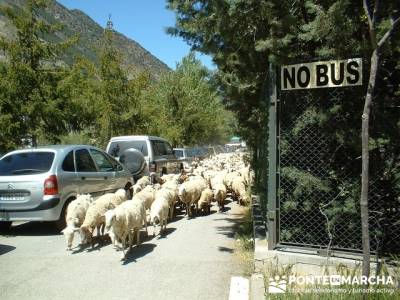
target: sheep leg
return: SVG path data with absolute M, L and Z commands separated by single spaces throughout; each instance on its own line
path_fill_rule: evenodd
M 129 231 L 128 235 L 129 239 L 129 250 L 133 249 L 132 248 L 133 241 L 135 229 L 134 228 L 132 233 L 132 231 Z
M 190 204 L 186 204 L 186 215 L 188 219 L 190 216 Z
M 137 231 L 136 236 L 137 234 L 136 239 L 136 246 L 140 245 L 140 231 L 138 228 Z
M 144 225 L 146 232 L 147 237 L 148 236 L 147 223 L 145 218 Z
M 126 256 L 125 247 L 126 249 L 126 241 L 127 237 L 125 236 L 123 236 L 121 240 L 123 241 L 121 241 L 122 243 L 122 251 L 121 260 L 124 260 Z

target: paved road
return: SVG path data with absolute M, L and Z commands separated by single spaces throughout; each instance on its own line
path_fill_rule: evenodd
M 217 213 L 213 207 L 212 214 L 188 220 L 179 215 L 167 227 L 167 232 L 164 236 L 146 239 L 144 243 L 130 252 L 126 262 L 120 262 L 120 252 L 116 252 L 110 244 L 90 250 L 66 252 L 64 237 L 44 223 L 27 223 L 13 226 L 8 236 L 0 235 L 0 299 L 140 299 L 228 299 L 231 276 L 239 274 L 240 268 L 237 257 L 234 253 L 233 227 L 240 215 L 238 205 L 230 202 L 225 213 Z M 148 233 L 152 233 L 151 227 Z

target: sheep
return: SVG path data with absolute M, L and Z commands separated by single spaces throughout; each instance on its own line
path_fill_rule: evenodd
M 164 230 L 166 229 L 169 206 L 168 201 L 167 201 L 163 198 L 158 198 L 152 203 L 150 211 L 150 221 L 153 225 L 153 236 L 155 236 L 156 230 L 156 225 L 160 224 L 160 234 L 163 230 L 163 226 L 164 226 Z
M 76 199 L 69 203 L 67 208 L 66 221 L 66 228 L 62 232 L 66 238 L 67 246 L 66 250 L 71 250 L 75 232 L 78 231 L 85 218 L 86 213 L 89 206 L 93 201 L 93 197 L 89 194 L 81 195 L 78 194 Z
M 173 218 L 175 203 L 176 203 L 178 198 L 178 194 L 177 185 L 170 184 L 156 192 L 156 197 L 155 195 L 156 200 L 159 199 L 163 199 L 168 203 L 169 209 L 169 218 L 171 219 Z
M 185 182 L 180 186 L 178 191 L 178 195 L 180 199 L 186 206 L 186 214 L 188 218 L 192 215 L 191 214 L 190 209 L 192 204 L 197 204 L 197 203 L 200 198 L 202 191 L 207 188 L 207 183 L 205 179 L 203 178 L 198 178 L 200 179 L 190 180 L 186 182 Z
M 222 183 L 220 183 L 213 186 L 214 195 L 215 199 L 216 200 L 218 205 L 218 209 L 220 212 L 223 211 L 224 207 L 225 199 L 226 199 L 227 191 L 226 186 Z
M 151 184 L 150 177 L 148 176 L 143 176 L 138 180 L 132 188 L 133 192 L 133 194 L 136 194 L 145 188 L 146 186 Z
M 116 246 L 116 241 L 120 240 L 122 244 L 122 252 L 121 260 L 124 260 L 126 257 L 126 240 L 129 239 L 129 252 L 132 248 L 133 240 L 135 230 L 137 235 L 136 241 L 136 245 L 140 245 L 140 230 L 143 224 L 146 224 L 145 220 L 146 216 L 145 209 L 143 202 L 139 199 L 134 197 L 132 200 L 125 201 L 114 209 L 108 210 L 105 214 L 106 224 L 106 228 L 108 231 L 112 240 L 113 245 Z M 147 225 L 146 227 L 146 233 L 147 231 Z
M 209 188 L 207 188 L 202 191 L 201 196 L 198 202 L 198 208 L 199 210 L 203 210 L 208 213 L 210 213 L 210 209 L 211 203 L 214 197 L 212 190 Z
M 84 221 L 80 227 L 80 231 L 82 239 L 82 244 L 90 243 L 94 246 L 92 237 L 94 229 L 97 228 L 97 233 L 99 238 L 100 232 L 102 226 L 104 231 L 105 213 L 106 211 L 114 208 L 126 200 L 126 192 L 124 189 L 120 189 L 115 193 L 108 193 L 101 196 L 89 206 Z
M 251 182 L 250 181 L 250 167 L 249 165 L 246 167 L 244 167 L 239 170 L 239 172 L 243 178 L 244 179 L 244 183 L 245 183 L 247 189 L 249 187 Z
M 143 190 L 133 196 L 139 199 L 144 203 L 145 209 L 150 209 L 152 203 L 154 202 L 155 198 L 155 190 L 152 186 L 148 185 L 150 186 L 146 186 Z
M 224 179 L 224 183 L 227 189 L 227 192 L 232 192 L 232 184 L 235 178 L 240 176 L 241 175 L 237 172 L 236 171 L 228 173 L 227 173 Z
M 250 203 L 250 200 L 246 190 L 246 186 L 244 180 L 241 176 L 238 176 L 234 178 L 232 184 L 232 191 L 234 199 L 236 199 L 237 200 L 239 204 L 246 205 Z

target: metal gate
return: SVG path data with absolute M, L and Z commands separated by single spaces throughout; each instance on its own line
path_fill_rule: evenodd
M 361 252 L 361 229 L 359 200 L 360 194 L 361 154 L 361 117 L 364 100 L 365 86 L 354 87 L 294 90 L 290 91 L 281 91 L 275 76 L 277 71 L 271 69 L 269 127 L 269 165 L 268 216 L 269 245 L 270 249 L 291 247 L 316 250 L 322 254 L 331 254 L 335 252 Z M 371 176 L 369 199 L 370 211 L 371 250 L 377 253 L 400 254 L 400 229 L 397 225 L 399 213 L 397 200 L 385 201 L 385 186 L 381 186 L 379 176 Z M 371 155 L 371 174 L 379 175 L 379 162 L 374 165 L 374 155 Z

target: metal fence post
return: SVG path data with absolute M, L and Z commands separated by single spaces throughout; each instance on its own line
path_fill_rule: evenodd
M 267 208 L 268 240 L 268 249 L 272 250 L 278 242 L 278 228 L 277 224 L 278 220 L 277 207 L 277 96 L 276 73 L 276 69 L 275 65 L 271 64 L 269 66 L 268 105 L 269 112 L 268 123 L 268 188 L 267 195 L 268 199 Z

